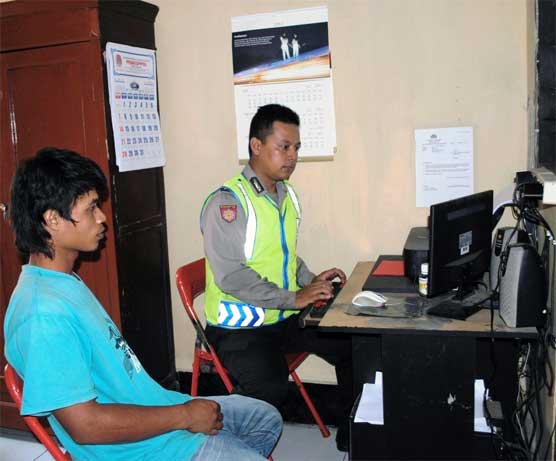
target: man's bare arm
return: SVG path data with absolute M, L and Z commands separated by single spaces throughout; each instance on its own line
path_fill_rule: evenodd
M 95 401 L 90 401 L 74 405 L 54 411 L 54 415 L 70 435 L 75 442 L 82 444 L 102 444 L 138 441 L 174 430 L 184 429 L 194 433 L 199 432 L 211 435 L 216 434 L 223 426 L 223 417 L 218 403 L 205 399 L 194 399 L 180 405 L 162 406 L 146 406 L 115 404 L 99 404 Z

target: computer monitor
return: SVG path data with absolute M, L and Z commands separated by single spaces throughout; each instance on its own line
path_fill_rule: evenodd
M 489 269 L 491 250 L 491 245 L 493 201 L 493 191 L 490 190 L 435 204 L 430 207 L 429 240 L 429 267 L 427 297 L 433 297 L 445 292 L 457 288 L 454 299 L 461 301 L 473 292 L 474 286 Z

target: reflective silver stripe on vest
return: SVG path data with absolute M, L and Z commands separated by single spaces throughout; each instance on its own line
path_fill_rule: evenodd
M 298 236 L 299 234 L 299 230 L 301 219 L 301 208 L 299 202 L 295 193 L 293 189 L 290 185 L 285 183 L 288 193 L 293 204 L 297 214 L 296 223 L 296 230 Z
M 218 316 L 217 321 L 218 325 L 230 327 L 257 327 L 262 325 L 265 317 L 265 310 L 260 307 L 256 307 L 252 305 L 236 302 L 221 301 L 219 305 Z
M 297 217 L 301 219 L 301 209 L 296 195 L 293 189 L 289 184 L 285 184 L 288 192 L 295 208 L 297 213 Z
M 253 256 L 256 234 L 256 226 L 257 228 L 256 216 L 254 208 L 248 195 L 242 184 L 238 182 L 237 185 L 243 195 L 247 205 L 248 210 L 247 217 L 247 221 L 246 236 L 244 246 L 244 252 L 246 260 L 250 260 Z

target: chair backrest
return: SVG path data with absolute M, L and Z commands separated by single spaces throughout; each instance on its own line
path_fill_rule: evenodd
M 205 259 L 202 258 L 180 267 L 176 272 L 176 280 L 179 294 L 187 314 L 193 324 L 198 336 L 207 350 L 209 346 L 204 333 L 203 327 L 195 310 L 194 305 L 194 299 L 205 291 Z
M 45 447 L 54 458 L 57 461 L 71 461 L 71 458 L 69 454 L 62 451 L 58 446 L 54 440 L 49 434 L 36 417 L 32 416 L 23 416 L 24 421 L 33 433 Z M 5 381 L 9 394 L 16 405 L 19 411 L 21 411 L 23 382 L 11 365 L 7 363 L 4 370 L 4 375 Z

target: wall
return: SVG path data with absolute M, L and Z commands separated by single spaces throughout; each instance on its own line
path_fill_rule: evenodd
M 316 272 L 337 264 L 349 273 L 358 260 L 372 260 L 380 254 L 400 254 L 410 226 L 426 225 L 427 209 L 415 208 L 414 128 L 473 126 L 475 135 L 475 190 L 500 189 L 511 181 L 516 171 L 527 168 L 529 122 L 528 93 L 532 76 L 528 71 L 528 13 L 526 0 L 340 0 L 320 1 L 253 0 L 151 0 L 161 8 L 156 24 L 161 117 L 167 161 L 165 172 L 171 272 L 184 263 L 203 256 L 198 213 L 205 196 L 240 169 L 235 150 L 235 125 L 232 74 L 230 17 L 326 4 L 329 8 L 329 30 L 333 67 L 338 152 L 333 161 L 300 163 L 292 179 L 302 199 L 304 215 L 298 251 Z M 183 311 L 176 289 L 172 286 L 177 369 L 191 370 L 193 335 Z M 304 379 L 331 383 L 334 379 L 331 368 L 315 358 L 301 371 Z

